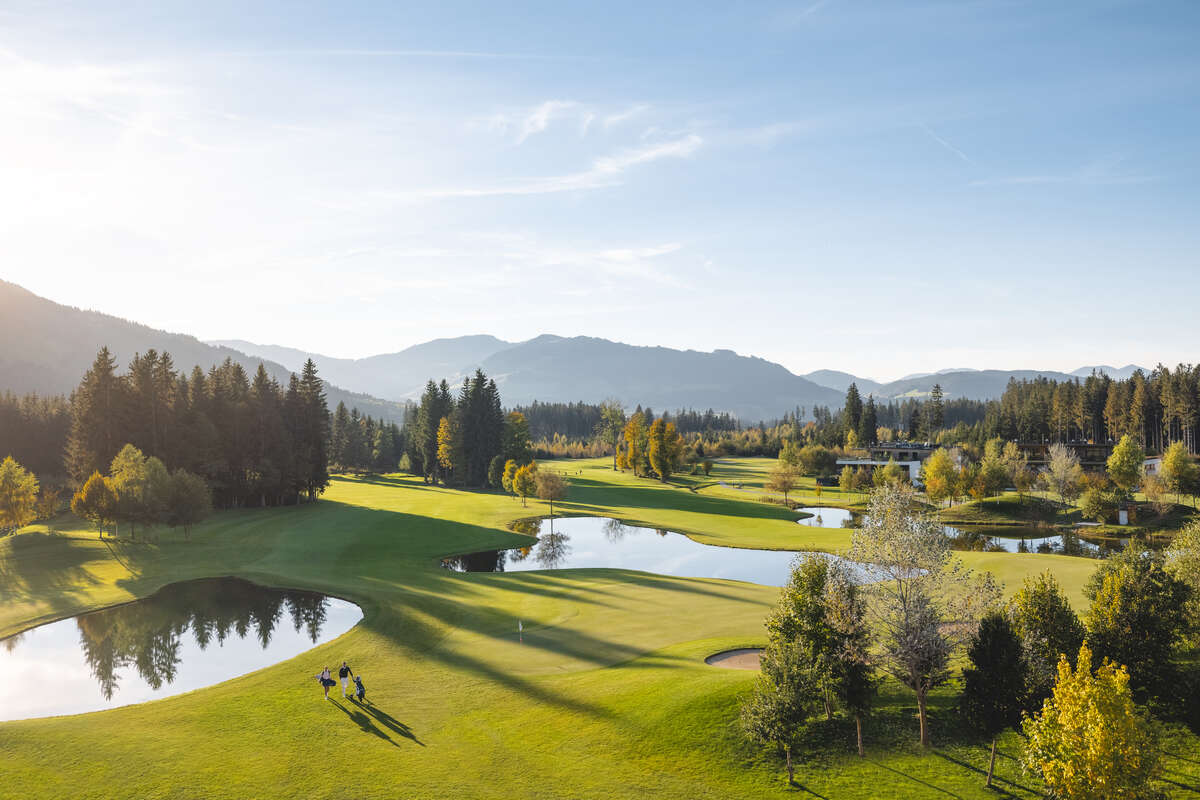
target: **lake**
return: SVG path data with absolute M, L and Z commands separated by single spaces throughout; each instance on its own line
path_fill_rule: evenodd
M 0 721 L 89 712 L 157 699 L 211 685 L 281 662 L 344 633 L 362 618 L 362 611 L 352 603 L 313 592 L 273 589 L 238 579 L 220 578 L 174 583 L 145 599 L 43 625 L 0 641 Z M 325 664 L 311 663 L 299 668 L 305 676 L 316 674 Z M 313 680 L 314 697 L 320 690 Z

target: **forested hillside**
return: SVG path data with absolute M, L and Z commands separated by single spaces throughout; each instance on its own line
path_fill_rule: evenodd
M 123 367 L 130 364 L 135 355 L 153 350 L 171 355 L 175 368 L 188 373 L 196 365 L 205 369 L 230 359 L 249 374 L 254 374 L 261 362 L 271 378 L 286 386 L 291 371 L 278 363 L 246 355 L 231 349 L 206 344 L 191 336 L 162 331 L 105 314 L 61 305 L 37 296 L 14 284 L 0 280 L 0 392 L 9 391 L 21 395 L 32 392 L 44 395 L 65 395 L 75 388 L 81 375 L 90 367 L 98 349 L 106 346 L 117 364 Z M 343 402 L 377 418 L 399 422 L 403 420 L 404 404 L 385 401 L 327 384 L 326 391 L 331 403 Z

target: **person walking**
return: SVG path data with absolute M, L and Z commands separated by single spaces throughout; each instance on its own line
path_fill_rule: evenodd
M 327 665 L 316 677 L 321 684 L 324 692 L 324 696 L 327 701 L 329 698 L 329 689 L 336 683 L 331 677 L 330 669 Z
M 351 669 L 348 665 L 346 661 L 343 661 L 341 666 L 339 669 L 339 676 L 343 694 L 344 699 L 348 689 L 350 676 L 353 674 Z

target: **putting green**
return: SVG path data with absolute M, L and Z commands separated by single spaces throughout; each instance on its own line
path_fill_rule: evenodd
M 364 608 L 364 621 L 344 636 L 287 662 L 202 690 L 147 704 L 86 715 L 0 724 L 1 797 L 597 797 L 769 797 L 787 794 L 775 757 L 743 743 L 737 728 L 737 702 L 755 673 L 710 668 L 703 659 L 716 651 L 762 644 L 764 617 L 778 596 L 775 588 L 728 581 L 672 578 L 620 569 L 459 575 L 438 567 L 439 556 L 528 542 L 505 528 L 513 519 L 546 513 L 543 503 L 522 504 L 501 494 L 430 487 L 406 476 L 335 479 L 324 500 L 308 507 L 222 512 L 194 531 L 191 543 L 161 531 L 158 542 L 101 541 L 72 518 L 0 539 L 0 636 L 34 624 L 149 594 L 165 583 L 202 576 L 235 575 L 274 585 L 316 589 L 352 600 Z M 818 725 L 797 776 L 809 789 L 827 797 L 988 797 L 978 772 L 988 756 L 982 742 L 952 743 L 951 690 L 933 698 L 935 754 L 915 753 L 912 697 L 888 683 L 877 718 L 867 725 L 869 759 L 852 757 L 848 728 Z M 847 531 L 798 527 L 788 510 L 718 486 L 695 492 L 615 473 L 601 460 L 555 463 L 574 483 L 563 513 L 613 516 L 638 525 L 682 531 L 710 544 L 833 551 L 847 545 Z M 969 553 L 971 565 L 995 570 L 1011 589 L 1030 572 L 1051 567 L 1076 598 L 1094 562 L 1057 556 Z M 364 710 L 338 699 L 325 702 L 311 675 L 346 658 L 363 674 L 373 703 Z M 1038 797 L 1037 786 L 1003 758 L 1000 776 L 1014 796 Z M 1197 783 L 1197 765 L 1180 760 L 1172 773 L 1181 783 Z M 744 473 L 757 469 L 756 459 L 728 466 Z M 1014 755 L 1015 738 L 1001 748 Z

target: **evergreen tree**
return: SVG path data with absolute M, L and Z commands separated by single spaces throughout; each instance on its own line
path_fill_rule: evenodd
M 334 413 L 331 423 L 330 462 L 338 468 L 343 469 L 347 466 L 348 450 L 348 431 L 350 424 L 350 414 L 343 400 L 338 405 Z
M 960 701 L 962 711 L 969 722 L 991 740 L 991 753 L 985 786 L 991 787 L 995 765 L 998 734 L 1020 723 L 1022 713 L 1022 701 L 1026 693 L 1025 664 L 1020 640 L 1006 615 L 994 610 L 982 617 L 978 630 L 969 645 L 967 653 L 970 664 L 963 672 L 963 691 Z
M 873 397 L 869 397 L 863 408 L 857 427 L 857 437 L 859 446 L 864 447 L 876 444 L 878 439 L 877 434 L 878 423 L 875 403 Z
M 116 374 L 116 361 L 105 346 L 100 351 L 75 393 L 72 404 L 72 425 L 67 447 L 67 467 L 69 475 L 77 485 L 82 485 L 89 475 L 110 463 L 126 440 L 124 435 L 127 412 L 126 401 L 126 383 Z
M 858 389 L 855 383 L 852 382 L 847 391 L 843 412 L 843 421 L 847 431 L 857 433 L 863 411 L 863 403 Z
M 928 429 L 931 437 L 934 436 L 943 428 L 945 420 L 945 407 L 942 388 L 939 382 L 932 387 L 928 407 Z
M 309 358 L 303 368 L 299 386 L 302 414 L 302 425 L 298 433 L 297 444 L 304 470 L 300 476 L 303 487 L 312 502 L 329 485 L 328 460 L 329 416 L 323 384 L 317 373 L 315 363 Z

